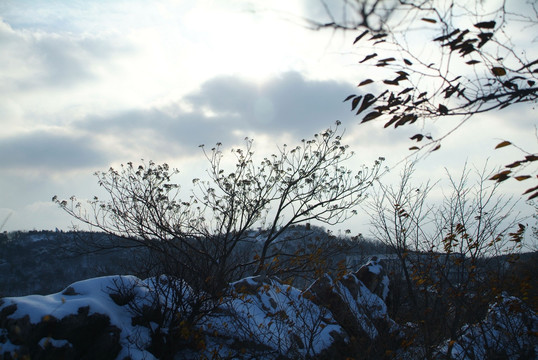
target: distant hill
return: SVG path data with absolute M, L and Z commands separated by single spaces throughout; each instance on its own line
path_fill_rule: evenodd
M 59 291 L 72 282 L 97 276 L 121 273 L 125 272 L 126 255 L 129 250 L 125 249 L 105 252 L 89 253 L 80 247 L 81 240 L 103 242 L 110 240 L 111 236 L 102 233 L 88 232 L 32 231 L 26 232 L 13 232 L 0 234 L 0 296 L 18 296 L 30 294 L 45 294 Z
M 0 233 L 0 296 L 19 296 L 31 294 L 48 294 L 60 291 L 68 284 L 90 278 L 108 275 L 135 275 L 143 278 L 146 274 L 137 267 L 137 257 L 144 256 L 144 248 L 123 248 L 103 249 L 122 240 L 101 232 L 77 231 L 35 231 L 20 231 Z M 301 246 L 325 244 L 326 248 L 334 248 L 332 244 L 345 242 L 347 246 L 331 254 L 335 264 L 349 255 L 343 251 L 361 255 L 361 261 L 365 260 L 368 254 L 376 254 L 386 249 L 383 245 L 361 238 L 359 239 L 336 235 L 320 227 L 306 225 L 292 227 L 282 234 L 282 245 L 290 252 Z M 260 234 L 259 230 L 253 230 L 248 236 L 243 246 L 250 252 L 254 253 L 257 245 L 257 238 Z

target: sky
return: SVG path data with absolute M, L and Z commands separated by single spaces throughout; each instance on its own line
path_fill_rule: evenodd
M 410 145 L 409 139 L 418 129 L 386 130 L 375 122 L 361 125 L 342 99 L 357 91 L 357 83 L 373 70 L 357 63 L 364 55 L 352 44 L 355 32 L 313 31 L 305 26 L 304 18 L 327 20 L 322 2 L 302 0 L 248 1 L 188 0 L 145 0 L 73 1 L 4 0 L 0 4 L 0 224 L 2 231 L 42 229 L 68 229 L 73 220 L 50 201 L 53 196 L 86 199 L 103 193 L 92 173 L 130 161 L 152 160 L 158 163 L 166 162 L 180 170 L 178 182 L 189 184 L 192 178 L 200 177 L 207 165 L 198 144 L 212 145 L 220 141 L 226 149 L 241 145 L 246 136 L 254 139 L 256 153 L 262 158 L 284 143 L 294 144 L 341 121 L 345 132 L 344 140 L 356 154 L 350 166 L 370 165 L 382 155 L 395 180 Z M 481 169 L 488 160 L 490 168 L 502 166 L 522 156 L 518 149 L 492 150 L 502 139 L 509 139 L 526 149 L 536 149 L 536 113 L 533 105 L 525 104 L 476 117 L 444 142 L 441 150 L 420 161 L 416 172 L 418 181 L 442 179 L 445 169 L 459 172 L 467 162 Z M 365 232 L 366 219 L 360 217 L 341 225 L 355 232 Z M 502 192 L 519 196 L 525 186 L 513 182 L 501 188 Z M 438 129 L 453 125 L 439 122 Z M 530 211 L 524 203 L 520 209 Z

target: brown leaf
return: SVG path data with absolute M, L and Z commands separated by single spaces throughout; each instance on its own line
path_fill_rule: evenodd
M 362 103 L 357 112 L 357 115 L 372 105 L 375 101 L 375 97 L 373 94 L 369 93 L 364 96 L 364 101 L 363 99 Z
M 369 32 L 369 30 L 365 30 L 365 31 L 356 37 L 353 43 L 354 44 L 356 43 Z
M 411 147 L 408 149 L 413 151 L 414 150 L 420 150 L 420 148 L 416 146 L 412 146 L 414 147 Z
M 387 36 L 387 34 L 385 33 L 379 33 L 381 34 L 377 34 L 371 37 L 369 40 L 373 40 L 380 39 Z
M 537 197 L 538 197 L 538 192 L 535 192 L 535 193 L 530 196 L 529 196 L 527 200 L 531 200 Z
M 406 93 L 414 89 L 415 88 L 410 87 L 408 88 L 407 88 L 398 93 L 398 95 L 401 95 Z
M 389 62 L 397 60 L 393 57 L 388 57 L 390 58 L 385 58 L 378 61 L 380 62 Z
M 386 128 L 390 126 L 399 119 L 400 119 L 400 116 L 396 115 L 394 115 L 392 119 L 387 122 L 384 126 L 384 128 Z
M 422 141 L 422 140 L 424 136 L 425 135 L 420 134 L 417 134 L 413 135 L 410 139 L 412 140 L 416 140 L 418 142 Z
M 367 79 L 365 80 L 360 83 L 359 83 L 358 87 L 372 83 L 374 81 L 371 79 Z
M 343 102 L 345 102 L 355 97 L 357 95 L 351 95 L 347 96 Z
M 511 145 L 511 142 L 507 141 L 502 141 L 502 142 L 496 145 L 495 148 L 496 149 L 504 147 Z
M 441 145 L 439 144 L 432 150 L 431 151 L 431 152 L 439 150 L 441 147 Z
M 534 191 L 538 190 L 538 186 L 533 187 L 526 190 L 523 194 L 524 195 Z
M 533 61 L 530 63 L 524 66 L 526 67 L 530 67 L 536 64 L 538 64 L 538 59 L 534 61 Z
M 495 27 L 496 23 L 495 21 L 488 21 L 486 22 L 480 22 L 473 25 L 477 28 L 486 29 L 492 29 Z
M 531 178 L 531 176 L 529 175 L 523 175 L 519 176 L 515 176 L 514 178 L 519 181 L 521 181 Z
M 403 59 L 405 63 L 405 64 L 411 66 L 412 64 L 413 63 L 409 60 L 405 58 Z
M 498 182 L 501 182 L 506 180 L 510 177 L 509 175 L 511 172 L 511 170 L 505 170 L 501 172 L 492 176 L 489 180 L 494 180 Z
M 538 156 L 533 154 L 534 155 L 529 155 L 525 156 L 525 159 L 530 162 L 536 161 L 538 160 Z
M 375 112 L 371 112 L 365 116 L 361 122 L 362 123 L 372 120 L 378 117 L 383 114 L 381 112 L 373 111 Z
M 434 39 L 434 41 L 443 41 L 447 40 L 454 35 L 460 32 L 460 31 L 461 30 L 457 29 L 455 30 L 449 34 L 445 35 L 439 37 Z
M 417 106 L 429 100 L 425 99 L 422 99 L 422 100 L 417 101 L 412 104 L 416 106 Z
M 505 166 L 507 168 L 513 168 L 517 167 L 521 165 L 521 162 L 520 161 L 516 161 L 512 163 Z
M 388 85 L 392 85 L 396 86 L 398 85 L 398 81 L 394 80 L 383 80 L 383 84 L 384 83 Z
M 434 19 L 428 18 L 421 18 L 421 20 L 427 22 L 432 23 L 436 23 L 438 22 Z
M 419 117 L 415 114 L 406 114 L 395 124 L 395 128 L 405 125 L 406 123 L 413 124 L 418 118 Z
M 469 60 L 471 61 L 467 61 L 466 64 L 471 65 L 473 65 L 479 63 L 481 62 L 477 60 Z
M 358 105 L 362 97 L 363 96 L 358 96 L 354 98 L 352 102 L 352 107 L 351 111 L 354 111 L 355 109 Z
M 363 60 L 359 61 L 359 63 L 362 63 L 372 58 L 377 56 L 377 53 L 372 53 L 374 54 L 370 54 L 366 56 L 365 57 Z
M 478 43 L 478 48 L 480 48 L 486 43 L 493 37 L 493 33 L 489 32 L 487 33 L 481 33 L 477 35 L 480 40 L 479 45 Z
M 493 67 L 491 70 L 494 75 L 497 76 L 502 76 L 506 75 L 506 70 L 502 67 Z

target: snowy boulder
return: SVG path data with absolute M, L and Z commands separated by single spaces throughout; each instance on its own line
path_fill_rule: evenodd
M 37 359 L 123 359 L 127 357 L 153 359 L 151 354 L 143 350 L 148 342 L 147 329 L 132 324 L 132 315 L 126 307 L 117 304 L 110 295 L 119 283 L 140 284 L 136 289 L 146 290 L 146 286 L 139 279 L 132 277 L 109 276 L 81 281 L 73 284 L 62 292 L 45 296 L 37 295 L 0 299 L 0 359 L 26 358 Z
M 490 305 L 485 319 L 476 324 L 466 325 L 461 329 L 459 337 L 454 340 L 447 340 L 439 347 L 438 352 L 439 357 L 460 360 L 485 359 L 536 359 L 538 355 L 538 315 L 524 303 L 520 299 L 503 294 L 498 301 Z
M 354 274 L 370 291 L 380 297 L 384 301 L 386 300 L 389 290 L 389 280 L 387 275 L 378 258 L 374 256 L 368 263 L 360 267 L 358 271 Z
M 370 339 L 375 339 L 381 333 L 396 331 L 397 325 L 389 318 L 384 300 L 388 292 L 388 278 L 375 258 L 370 261 L 355 273 L 344 275 L 334 280 L 326 274 L 315 282 L 307 289 L 310 299 L 319 306 L 329 309 L 334 319 L 346 332 L 349 337 L 366 337 Z
M 330 357 L 342 350 L 362 351 L 378 342 L 386 342 L 399 336 L 398 326 L 389 318 L 384 300 L 388 291 L 388 278 L 376 258 L 354 273 L 349 273 L 334 279 L 326 273 L 304 291 L 282 283 L 277 279 L 263 276 L 249 277 L 230 284 L 231 294 L 204 325 L 204 332 L 208 334 L 213 333 L 213 348 L 227 349 L 219 354 L 224 357 L 241 358 L 243 352 L 258 358 L 293 358 Z
M 204 324 L 204 332 L 214 334 L 212 342 L 221 342 L 218 346 L 221 350 L 221 357 L 242 358 L 242 352 L 257 358 L 306 358 L 315 356 L 328 348 L 333 344 L 335 337 L 344 331 L 333 320 L 328 310 L 315 304 L 301 291 L 276 279 L 265 277 L 248 277 L 231 284 L 232 293 L 223 303 L 217 312 L 211 315 Z M 226 346 L 222 346 L 222 340 L 226 340 Z
M 89 314 L 89 306 L 78 308 L 76 314 L 68 315 L 60 319 L 50 315 L 44 315 L 40 321 L 33 323 L 27 313 L 21 317 L 11 317 L 17 310 L 18 305 L 15 303 L 3 308 L 0 314 L 0 325 L 3 336 L 0 336 L 0 351 L 4 359 L 27 357 L 32 358 L 50 358 L 75 359 L 86 358 L 115 359 L 121 348 L 119 341 L 120 328 L 110 324 L 110 318 L 102 314 Z

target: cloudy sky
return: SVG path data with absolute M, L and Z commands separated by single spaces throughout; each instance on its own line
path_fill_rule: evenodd
M 315 0 L 235 1 L 203 0 L 69 0 L 3 0 L 0 5 L 0 225 L 5 222 L 1 231 L 68 228 L 72 220 L 51 202 L 51 196 L 89 198 L 100 191 L 93 173 L 121 163 L 142 159 L 167 162 L 181 171 L 179 182 L 199 177 L 205 166 L 198 145 L 222 142 L 225 147 L 237 146 L 246 135 L 254 139 L 261 158 L 281 143 L 292 144 L 340 121 L 346 129 L 345 140 L 357 154 L 352 165 L 371 164 L 378 156 L 384 156 L 391 169 L 408 154 L 409 138 L 417 129 L 383 130 L 381 124 L 360 125 L 342 99 L 356 91 L 357 82 L 373 69 L 356 64 L 363 55 L 352 44 L 355 33 L 308 30 L 301 19 L 310 17 L 325 22 L 323 5 Z M 479 117 L 444 142 L 442 150 L 422 161 L 417 173 L 420 179 L 441 177 L 445 167 L 460 172 L 466 160 L 481 168 L 488 158 L 491 166 L 503 165 L 521 155 L 512 148 L 501 153 L 492 151 L 502 136 L 528 148 L 537 146 L 534 131 L 536 116 L 533 107 L 526 105 Z M 363 233 L 364 219 L 357 219 L 344 226 Z M 503 191 L 516 194 L 522 191 L 511 183 Z

